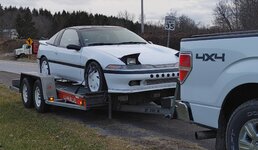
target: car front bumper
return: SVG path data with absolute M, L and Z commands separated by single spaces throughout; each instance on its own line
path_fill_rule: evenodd
M 135 71 L 114 72 L 104 71 L 104 73 L 106 81 L 108 88 L 108 92 L 111 93 L 135 93 L 149 91 L 167 89 L 176 88 L 176 85 L 178 81 L 178 70 L 164 70 L 160 72 L 156 71 L 150 72 L 152 71 L 147 71 L 143 72 Z M 137 85 L 130 85 L 130 82 L 137 82 Z

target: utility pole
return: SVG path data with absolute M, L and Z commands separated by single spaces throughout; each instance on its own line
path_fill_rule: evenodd
M 144 5 L 143 0 L 141 0 L 141 33 L 144 33 Z

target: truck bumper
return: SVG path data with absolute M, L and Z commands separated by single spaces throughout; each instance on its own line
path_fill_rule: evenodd
M 177 119 L 185 121 L 193 121 L 193 119 L 190 105 L 189 104 L 189 103 L 181 101 L 176 101 L 176 105 Z

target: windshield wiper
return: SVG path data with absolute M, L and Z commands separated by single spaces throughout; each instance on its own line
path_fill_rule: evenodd
M 92 44 L 88 44 L 88 46 L 95 46 L 108 45 L 116 45 L 118 43 L 90 43 Z
M 145 42 L 135 42 L 131 41 L 129 42 L 125 42 L 117 43 L 118 45 L 129 44 L 148 44 Z
M 146 42 L 135 42 L 129 41 L 131 42 L 127 42 L 115 43 L 91 43 L 87 45 L 90 46 L 95 46 L 108 45 L 118 45 L 131 44 L 146 44 Z

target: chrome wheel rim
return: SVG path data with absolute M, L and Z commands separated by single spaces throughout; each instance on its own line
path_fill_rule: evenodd
M 39 107 L 40 107 L 41 103 L 41 96 L 39 87 L 36 87 L 35 91 L 34 92 L 35 97 L 34 95 L 34 97 L 36 106 Z
M 26 84 L 23 84 L 22 94 L 23 98 L 23 100 L 26 104 L 28 101 L 28 89 Z
M 41 65 L 41 73 L 45 75 L 49 75 L 49 66 L 47 61 L 43 61 Z
M 91 91 L 93 92 L 97 92 L 99 90 L 100 86 L 100 74 L 96 67 L 94 66 L 90 66 L 88 73 L 88 85 Z
M 253 119 L 251 120 L 244 124 L 245 125 L 241 128 L 239 136 L 239 149 L 242 150 L 258 150 L 258 119 Z

